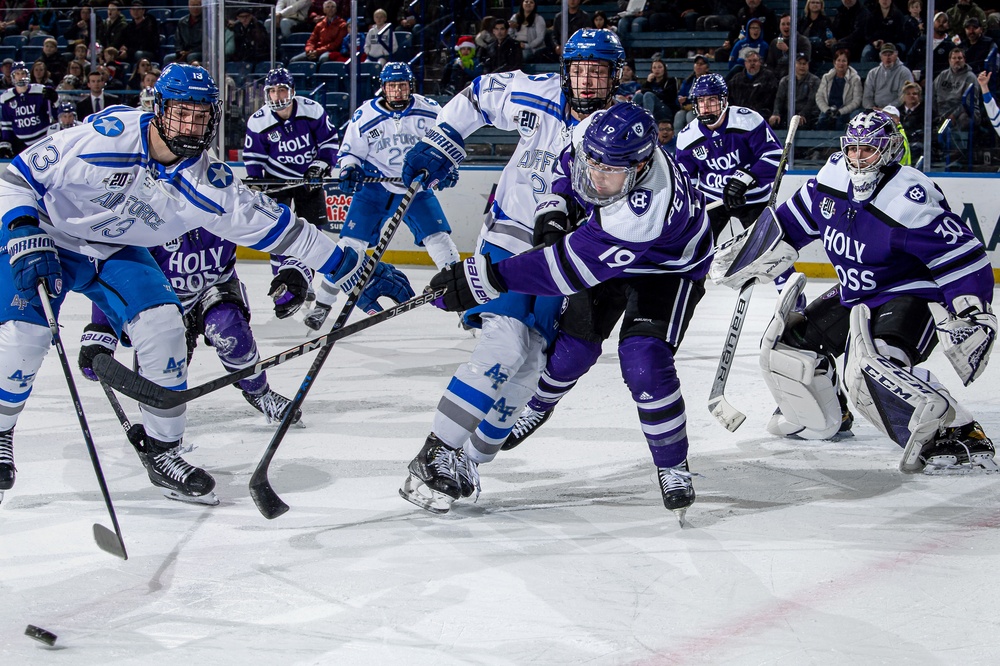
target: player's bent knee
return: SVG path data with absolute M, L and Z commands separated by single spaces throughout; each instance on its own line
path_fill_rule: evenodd
M 175 304 L 164 304 L 143 311 L 124 326 L 137 354 L 141 374 L 157 384 L 167 387 L 175 387 L 183 385 L 186 381 L 187 375 L 185 328 L 181 313 Z

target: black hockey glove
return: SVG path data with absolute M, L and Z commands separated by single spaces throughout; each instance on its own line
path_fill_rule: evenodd
M 445 295 L 432 302 L 435 306 L 446 311 L 461 312 L 490 301 L 507 291 L 505 283 L 497 272 L 488 255 L 477 254 L 461 262 L 456 263 L 443 269 L 431 279 L 429 289 L 434 290 L 446 286 Z
M 269 296 L 274 300 L 274 309 L 277 319 L 283 319 L 289 317 L 297 311 L 305 301 L 309 287 L 309 282 L 301 272 L 294 268 L 281 268 L 270 284 Z
M 118 339 L 113 329 L 108 325 L 90 323 L 85 326 L 83 335 L 81 337 L 81 346 L 78 358 L 78 365 L 86 379 L 96 382 L 100 380 L 93 369 L 93 362 L 95 357 L 100 354 L 107 354 L 114 355 L 118 343 Z
M 540 203 L 536 209 L 535 216 L 532 242 L 534 246 L 542 245 L 549 246 L 553 244 L 576 228 L 576 205 L 562 196 L 557 195 Z
M 742 170 L 737 170 L 730 177 L 727 182 L 723 191 L 723 202 L 727 209 L 733 209 L 741 207 L 746 204 L 746 193 L 749 188 L 757 184 L 757 180 L 752 174 Z
M 306 181 L 305 188 L 307 192 L 313 192 L 323 187 L 323 178 L 329 170 L 329 166 L 322 162 L 315 162 L 310 165 L 306 172 L 304 180 Z

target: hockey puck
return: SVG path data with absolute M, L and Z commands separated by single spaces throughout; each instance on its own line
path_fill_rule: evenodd
M 25 635 L 49 646 L 54 646 L 57 639 L 57 635 L 40 627 L 38 627 L 30 624 L 26 626 Z

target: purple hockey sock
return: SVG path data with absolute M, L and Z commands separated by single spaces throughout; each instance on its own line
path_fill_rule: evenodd
M 597 361 L 601 353 L 601 344 L 591 342 L 560 332 L 553 343 L 547 358 L 545 370 L 539 380 L 534 394 L 528 403 L 528 407 L 536 411 L 549 411 L 571 390 L 576 383 Z
M 685 407 L 674 363 L 674 357 L 667 343 L 655 337 L 628 337 L 619 344 L 619 352 L 622 375 L 637 406 L 640 423 L 655 465 L 659 467 L 673 467 L 686 460 L 688 448 Z

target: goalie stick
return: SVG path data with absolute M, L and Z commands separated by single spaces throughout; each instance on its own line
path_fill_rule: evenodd
M 114 528 L 114 533 L 98 523 L 93 524 L 93 533 L 95 541 L 101 549 L 124 560 L 128 559 L 127 553 L 117 518 L 85 414 L 79 394 L 72 376 L 70 367 L 62 341 L 57 320 L 51 305 L 44 280 L 40 280 L 37 289 L 52 337 L 52 343 L 56 348 L 78 418 L 84 438 L 103 498 Z
M 747 313 L 751 296 L 756 280 L 748 280 L 741 288 L 731 321 L 728 329 L 724 346 L 709 396 L 708 407 L 712 415 L 730 432 L 735 432 L 745 421 L 746 415 L 734 407 L 725 397 L 725 389 Z M 797 129 L 801 121 L 801 116 L 795 115 L 790 121 L 767 207 L 771 209 L 775 205 L 781 180 L 785 171 Z
M 292 417 L 299 409 L 332 350 L 333 341 L 321 348 L 303 379 L 299 389 L 286 409 L 284 416 L 251 477 L 249 484 L 250 494 L 256 506 L 264 517 L 271 520 L 287 512 L 289 508 L 272 488 L 267 475 L 270 462 L 292 422 Z M 343 328 L 354 309 L 355 305 L 402 220 L 413 198 L 425 182 L 428 174 L 423 170 L 410 184 L 393 215 L 386 225 L 381 237 L 371 256 L 364 264 L 361 275 L 348 295 L 347 300 L 332 327 L 330 335 Z
M 312 339 L 260 361 L 253 366 L 234 372 L 185 390 L 173 390 L 162 387 L 121 364 L 109 354 L 101 354 L 94 358 L 93 367 L 95 372 L 103 383 L 129 397 L 148 406 L 159 409 L 170 409 L 232 384 L 307 353 L 331 345 L 337 341 L 432 301 L 444 295 L 445 287 L 434 291 L 425 293 L 342 328 Z

